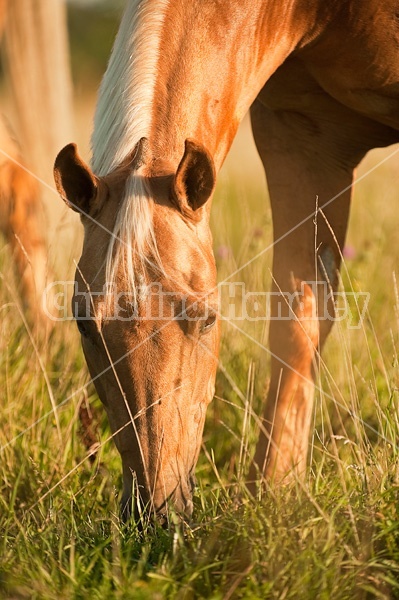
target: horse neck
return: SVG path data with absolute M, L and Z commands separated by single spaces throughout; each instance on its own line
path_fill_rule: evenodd
M 214 2 L 174 0 L 167 5 L 160 41 L 158 71 L 154 99 L 151 140 L 154 155 L 165 158 L 175 167 L 182 153 L 185 138 L 193 138 L 203 144 L 213 155 L 216 169 L 220 167 L 231 144 L 240 122 L 266 81 L 284 60 L 311 35 L 313 24 L 316 20 L 317 2 L 307 3 L 306 11 L 298 9 L 298 1 L 284 2 L 277 0 L 241 0 L 226 2 Z

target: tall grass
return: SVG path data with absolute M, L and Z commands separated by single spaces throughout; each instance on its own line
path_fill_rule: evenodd
M 215 399 L 209 408 L 201 456 L 198 464 L 193 523 L 183 528 L 177 524 L 166 530 L 150 526 L 141 531 L 132 524 L 123 528 L 119 520 L 120 462 L 93 386 L 89 383 L 74 323 L 59 323 L 47 341 L 29 334 L 18 307 L 11 262 L 5 249 L 0 256 L 0 271 L 3 277 L 0 295 L 0 598 L 226 598 L 399 598 L 398 423 L 398 291 L 394 272 L 399 259 L 395 169 L 388 163 L 358 185 L 347 244 L 353 247 L 342 274 L 344 288 L 371 292 L 368 311 L 361 329 L 348 329 L 346 322 L 336 326 L 326 348 L 318 375 L 310 463 L 306 479 L 280 489 L 268 488 L 255 501 L 247 495 L 244 480 L 257 436 L 256 414 L 260 414 L 268 382 L 267 327 L 264 322 L 243 324 L 244 334 L 225 321 Z M 215 199 L 213 214 L 214 241 L 221 282 L 271 242 L 270 212 L 261 183 L 229 184 L 227 176 Z M 251 290 L 261 290 L 270 285 L 270 251 L 237 274 L 236 281 L 243 281 Z M 91 462 L 78 412 L 82 405 L 96 411 L 98 454 Z M 55 418 L 50 395 L 59 408 Z

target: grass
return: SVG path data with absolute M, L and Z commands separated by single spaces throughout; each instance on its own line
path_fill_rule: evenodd
M 215 399 L 209 408 L 203 446 L 197 470 L 194 519 L 190 527 L 173 526 L 168 530 L 148 526 L 142 533 L 133 525 L 122 527 L 117 513 L 121 480 L 119 456 L 109 438 L 110 433 L 94 389 L 89 384 L 74 323 L 60 323 L 49 340 L 35 351 L 15 304 L 13 284 L 0 290 L 0 447 L 0 598 L 89 598 L 158 599 L 300 598 L 308 599 L 399 598 L 399 572 L 398 349 L 399 321 L 396 283 L 392 275 L 399 258 L 396 236 L 398 213 L 395 195 L 395 165 L 390 161 L 358 185 L 348 242 L 354 249 L 343 273 L 344 286 L 372 293 L 363 329 L 348 329 L 345 323 L 335 327 L 325 351 L 318 378 L 309 470 L 304 482 L 278 489 L 268 489 L 255 501 L 247 495 L 243 479 L 256 441 L 256 423 L 243 417 L 251 410 L 259 414 L 268 384 L 267 328 L 263 322 L 244 325 L 249 338 L 225 322 Z M 270 214 L 261 183 L 229 184 L 226 178 L 219 190 L 213 213 L 215 251 L 221 280 L 263 249 L 271 241 Z M 99 454 L 91 463 L 83 439 L 78 407 L 83 404 L 97 411 Z M 269 286 L 270 253 L 240 271 L 240 279 L 253 290 Z M 11 282 L 12 266 L 5 250 L 0 255 L 1 273 Z M 49 384 L 58 408 L 58 427 L 50 401 Z M 49 378 L 46 383 L 39 356 Z

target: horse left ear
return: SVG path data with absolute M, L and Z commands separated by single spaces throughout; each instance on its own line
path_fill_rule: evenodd
M 97 195 L 99 180 L 92 172 L 90 168 L 81 158 L 78 153 L 76 144 L 71 143 L 64 147 L 57 156 L 54 165 L 54 178 L 58 192 L 67 205 L 77 212 L 88 214 L 92 211 L 94 202 Z
M 174 195 L 182 212 L 186 212 L 188 206 L 193 212 L 202 207 L 212 194 L 215 185 L 216 177 L 215 169 L 212 157 L 205 147 L 191 139 L 185 140 L 185 151 L 176 173 L 173 184 Z

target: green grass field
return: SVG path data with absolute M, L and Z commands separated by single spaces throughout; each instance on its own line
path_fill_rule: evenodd
M 267 328 L 264 322 L 245 324 L 243 334 L 224 322 L 216 396 L 209 408 L 201 456 L 198 465 L 193 522 L 184 529 L 174 524 L 167 530 L 148 527 L 142 533 L 133 525 L 123 528 L 118 518 L 121 466 L 102 409 L 87 374 L 74 322 L 59 323 L 46 345 L 30 335 L 18 306 L 10 258 L 5 247 L 0 253 L 0 399 L 0 598 L 87 598 L 154 599 L 169 598 L 350 599 L 399 597 L 399 440 L 398 385 L 399 292 L 394 274 L 399 262 L 398 226 L 399 222 L 397 160 L 394 156 L 357 184 L 348 241 L 348 255 L 343 272 L 343 288 L 371 293 L 362 328 L 349 330 L 346 323 L 337 324 L 326 347 L 318 376 L 309 469 L 305 481 L 280 489 L 269 489 L 256 501 L 248 497 L 243 481 L 256 442 L 256 421 L 250 413 L 259 414 L 268 384 Z M 234 170 L 228 166 L 222 174 L 213 209 L 214 242 L 221 281 L 271 243 L 271 220 L 263 179 L 249 157 Z M 234 277 L 256 291 L 270 287 L 270 250 Z M 82 404 L 94 411 L 95 436 L 100 445 L 96 460 L 90 462 L 78 413 Z M 360 169 L 362 175 L 388 153 L 378 151 Z M 55 418 L 53 404 L 59 407 Z

